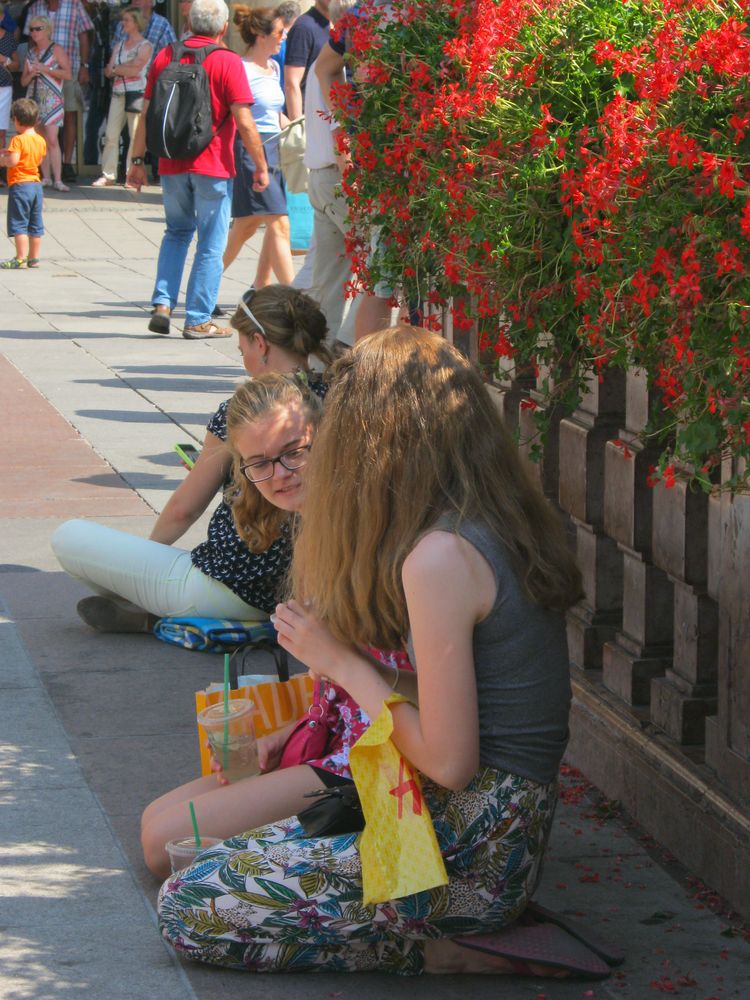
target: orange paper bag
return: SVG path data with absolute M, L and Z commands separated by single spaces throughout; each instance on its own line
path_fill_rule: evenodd
M 230 691 L 230 698 L 250 698 L 255 706 L 253 721 L 256 737 L 260 737 L 298 720 L 306 711 L 311 701 L 313 683 L 308 674 L 298 674 L 293 676 L 286 682 L 273 681 L 250 686 L 244 686 Z M 220 702 L 223 698 L 223 688 L 218 685 L 216 690 L 205 690 L 197 691 L 195 696 L 197 713 L 210 705 Z M 210 767 L 210 752 L 206 745 L 206 734 L 202 726 L 198 725 L 198 730 L 202 775 L 212 774 Z

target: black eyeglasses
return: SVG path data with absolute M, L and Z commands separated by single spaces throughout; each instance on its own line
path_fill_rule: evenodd
M 42 31 L 46 30 L 44 26 L 31 26 L 29 30 L 31 32 L 35 32 Z
M 273 477 L 276 463 L 280 464 L 289 471 L 296 471 L 305 465 L 308 459 L 311 445 L 309 444 L 289 450 L 274 458 L 263 459 L 256 462 L 249 463 L 240 466 L 240 471 L 248 481 L 254 484 L 268 480 Z

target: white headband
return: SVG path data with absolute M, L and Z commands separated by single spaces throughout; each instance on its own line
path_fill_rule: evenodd
M 249 308 L 246 304 L 243 297 L 241 298 L 239 304 L 250 320 L 257 326 L 261 333 L 264 337 L 266 336 L 265 331 L 262 325 L 253 314 Z

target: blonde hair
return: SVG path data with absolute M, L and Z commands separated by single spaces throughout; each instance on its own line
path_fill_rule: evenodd
M 242 384 L 234 393 L 227 408 L 227 438 L 233 457 L 231 494 L 227 499 L 231 506 L 237 532 L 252 552 L 264 552 L 280 534 L 283 523 L 290 517 L 289 513 L 270 503 L 240 470 L 242 459 L 233 446 L 233 436 L 241 429 L 280 407 L 300 405 L 312 424 L 317 425 L 321 408 L 320 399 L 309 390 L 305 382 L 294 377 L 273 373 L 261 375 Z
M 121 19 L 126 14 L 130 15 L 133 19 L 139 33 L 143 33 L 145 27 L 147 22 L 141 9 L 135 6 L 129 6 L 122 10 L 120 15 Z
M 30 19 L 29 28 L 33 26 L 43 26 L 52 36 L 53 26 L 51 19 L 47 15 L 39 14 Z
M 325 340 L 328 333 L 327 322 L 317 302 L 305 293 L 290 286 L 277 284 L 266 286 L 253 293 L 251 298 L 247 292 L 243 298 L 258 323 L 253 322 L 240 303 L 230 321 L 231 325 L 240 334 L 251 338 L 256 331 L 261 333 L 269 343 L 297 356 L 301 367 L 306 367 L 308 357 L 312 355 L 320 359 L 326 367 L 332 363 L 333 356 Z
M 527 597 L 544 608 L 564 609 L 581 597 L 581 575 L 568 547 L 560 519 L 529 478 L 482 380 L 464 357 L 441 337 L 410 327 L 398 327 L 369 336 L 335 364 L 323 419 L 317 435 L 306 480 L 305 513 L 295 547 L 291 578 L 294 593 L 308 601 L 340 640 L 395 649 L 408 633 L 409 623 L 401 576 L 403 562 L 418 540 L 446 512 L 484 522 L 505 545 Z

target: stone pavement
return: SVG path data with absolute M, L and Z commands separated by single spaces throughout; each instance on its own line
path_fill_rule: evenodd
M 87 516 L 144 536 L 183 474 L 172 446 L 179 440 L 201 441 L 206 420 L 242 376 L 235 339 L 219 343 L 185 342 L 176 326 L 170 338 L 153 337 L 145 330 L 162 222 L 158 189 L 149 188 L 139 197 L 118 188 L 98 190 L 80 186 L 69 194 L 48 196 L 42 266 L 38 271 L 0 272 L 0 405 L 4 430 L 0 452 L 0 796 L 0 995 L 7 1000 L 238 1000 L 254 994 L 267 998 L 463 998 L 647 998 L 659 992 L 703 999 L 750 998 L 749 945 L 728 919 L 711 911 L 707 892 L 668 872 L 651 845 L 573 776 L 567 776 L 539 898 L 552 907 L 579 914 L 627 949 L 624 968 L 605 983 L 559 982 L 502 977 L 454 977 L 408 980 L 376 976 L 267 976 L 260 983 L 246 975 L 187 965 L 164 948 L 156 931 L 153 904 L 158 887 L 143 867 L 138 842 L 138 816 L 148 800 L 196 774 L 198 762 L 192 693 L 220 674 L 220 658 L 171 648 L 145 636 L 105 636 L 90 632 L 75 616 L 75 603 L 86 591 L 60 571 L 48 546 L 54 526 L 71 516 Z M 231 305 L 252 280 L 258 248 L 256 239 L 226 274 L 220 301 Z M 186 537 L 187 546 L 203 537 L 205 518 Z

